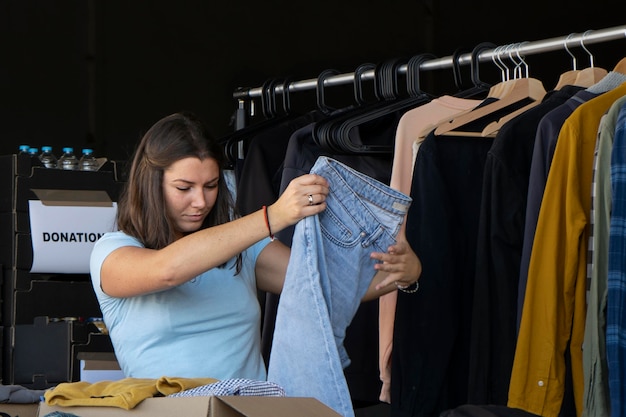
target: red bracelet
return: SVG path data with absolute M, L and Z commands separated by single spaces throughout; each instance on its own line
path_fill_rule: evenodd
M 265 222 L 268 230 L 269 232 L 269 236 L 272 241 L 275 239 L 274 235 L 272 232 L 269 220 L 268 213 L 268 207 L 264 205 L 262 208 L 264 213 Z

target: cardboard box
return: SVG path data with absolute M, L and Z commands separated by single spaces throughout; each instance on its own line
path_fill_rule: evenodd
M 125 378 L 124 374 L 121 370 L 118 362 L 115 356 L 114 352 L 79 352 L 76 357 L 80 360 L 80 381 L 83 381 L 93 383 L 101 381 L 115 381 Z
M 116 369 L 114 368 L 108 368 L 111 366 L 111 362 L 107 361 L 89 360 L 82 360 L 80 363 L 80 381 L 94 383 L 102 381 L 117 381 L 125 378 L 124 372 L 119 369 L 119 364 Z
M 44 403 L 40 404 L 38 417 L 43 417 L 55 411 L 74 414 L 83 417 L 172 417 L 176 416 L 193 417 L 341 417 L 339 414 L 314 398 L 286 397 L 227 396 L 207 397 L 148 398 L 131 410 L 112 407 L 67 407 L 51 406 Z
M 17 236 L 21 238 L 16 247 L 16 268 L 27 269 L 34 273 L 89 274 L 89 257 L 94 244 L 105 233 L 115 229 L 116 204 L 105 190 L 75 190 L 29 189 L 36 198 L 26 201 L 29 224 L 28 233 L 17 231 Z
M 10 404 L 0 403 L 0 416 L 5 417 L 37 417 L 38 410 L 39 404 Z
M 19 159 L 12 158 L 10 164 L 15 168 L 4 174 L 9 178 L 0 178 L 0 183 L 10 194 L 10 201 L 0 203 L 0 213 L 9 213 L 12 217 L 6 226 L 11 232 L 25 235 L 25 239 L 19 247 L 14 247 L 14 255 L 17 259 L 17 268 L 29 270 L 34 273 L 51 273 L 74 274 L 88 273 L 88 255 L 93 244 L 102 233 L 111 230 L 115 211 L 114 205 L 125 182 L 120 181 L 117 164 L 107 163 L 106 170 L 90 172 L 86 171 L 70 171 L 30 166 L 30 161 L 24 161 L 20 166 Z M 106 225 L 100 222 L 99 218 L 106 218 Z M 0 262 L 7 263 L 3 258 Z

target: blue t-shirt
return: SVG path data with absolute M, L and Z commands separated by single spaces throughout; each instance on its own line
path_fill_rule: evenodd
M 164 376 L 170 377 L 227 379 L 231 378 L 266 379 L 266 370 L 260 347 L 260 307 L 258 301 L 255 274 L 255 266 L 258 255 L 269 242 L 268 237 L 243 252 L 243 266 L 240 274 L 235 275 L 234 258 L 223 268 L 214 268 L 183 284 L 171 289 L 135 297 L 121 298 L 109 296 L 102 291 L 100 284 L 100 272 L 103 261 L 115 249 L 125 246 L 144 247 L 138 240 L 120 231 L 115 231 L 104 235 L 95 245 L 91 255 L 90 266 L 92 283 L 121 368 L 126 377 L 155 379 Z

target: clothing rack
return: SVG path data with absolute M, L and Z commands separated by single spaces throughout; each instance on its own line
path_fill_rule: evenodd
M 478 62 L 490 61 L 503 53 L 503 48 L 514 46 L 514 52 L 522 56 L 531 55 L 563 49 L 567 49 L 572 46 L 584 46 L 613 40 L 626 39 L 626 25 L 596 30 L 590 30 L 583 33 L 578 33 L 536 41 L 529 41 L 516 44 L 499 46 L 492 49 L 485 49 L 477 55 Z M 454 57 L 459 65 L 469 65 L 472 60 L 472 53 L 466 53 L 457 57 L 449 56 L 427 60 L 419 65 L 420 71 L 450 68 L 454 65 Z M 255 88 L 239 88 L 233 94 L 233 98 L 239 100 L 240 109 L 244 101 L 257 97 L 261 97 L 263 93 L 263 87 Z M 286 83 L 289 93 L 298 91 L 309 90 L 317 88 L 318 80 L 316 78 Z M 324 86 L 340 85 L 353 83 L 355 73 L 351 72 L 330 76 L 323 81 Z M 361 80 L 372 80 L 375 75 L 374 70 L 363 71 Z M 278 85 L 274 87 L 275 93 L 283 93 L 284 85 Z M 407 65 L 403 64 L 398 70 L 401 74 L 406 73 Z

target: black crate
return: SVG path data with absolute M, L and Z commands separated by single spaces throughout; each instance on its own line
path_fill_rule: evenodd
M 15 188 L 17 176 L 29 176 L 32 168 L 36 166 L 41 166 L 40 161 L 27 155 L 5 155 L 0 157 L 0 212 L 13 212 L 15 208 Z
M 31 281 L 30 289 L 26 291 L 14 291 L 13 308 L 8 314 L 13 318 L 11 325 L 19 325 L 32 323 L 35 318 L 40 316 L 57 317 L 77 317 L 83 319 L 102 316 L 92 285 L 90 280 L 78 281 L 64 281 L 52 279 L 51 280 Z
M 101 333 L 92 323 L 67 318 L 61 319 L 54 319 L 47 317 L 37 317 L 31 325 L 16 325 L 14 331 L 12 362 L 4 374 L 7 383 L 20 385 L 33 389 L 43 389 L 51 387 L 63 382 L 74 382 L 80 380 L 80 361 L 77 355 L 82 352 L 113 352 L 109 336 Z

